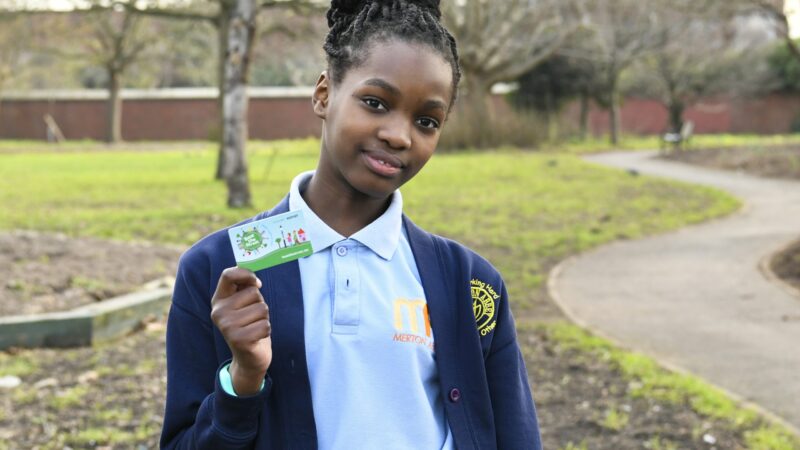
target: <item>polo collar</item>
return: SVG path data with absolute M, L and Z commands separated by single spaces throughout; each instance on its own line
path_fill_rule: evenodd
M 382 215 L 350 237 L 364 245 L 385 260 L 391 260 L 397 248 L 402 231 L 402 195 L 398 189 L 392 195 L 390 205 Z M 339 242 L 348 239 L 331 228 L 313 212 L 301 195 L 315 171 L 309 171 L 300 174 L 294 178 L 291 185 L 289 197 L 289 211 L 302 210 L 307 230 L 307 234 L 311 240 L 314 252 L 322 251 Z

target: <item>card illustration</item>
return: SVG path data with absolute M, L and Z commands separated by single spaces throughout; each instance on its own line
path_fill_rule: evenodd
M 251 270 L 257 271 L 313 254 L 313 250 L 311 242 L 304 229 L 304 220 L 302 211 L 292 211 L 227 229 L 236 260 L 237 266 Z

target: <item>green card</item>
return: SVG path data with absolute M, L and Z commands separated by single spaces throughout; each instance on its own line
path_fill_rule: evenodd
M 246 268 L 253 272 L 311 255 L 313 251 L 311 241 L 304 228 L 304 219 L 302 211 L 291 211 L 228 229 L 229 235 L 238 267 Z

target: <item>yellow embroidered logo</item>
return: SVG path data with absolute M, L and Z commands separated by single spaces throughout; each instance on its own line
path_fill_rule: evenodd
M 434 351 L 434 345 L 427 305 L 424 299 L 403 299 L 401 298 L 394 301 L 394 324 L 396 332 L 393 336 L 393 341 L 417 344 L 426 346 Z
M 424 321 L 425 335 L 431 337 L 431 330 L 426 301 L 422 300 L 396 299 L 394 303 L 394 321 L 396 330 L 401 331 L 405 329 L 406 322 L 409 326 L 411 333 L 415 334 L 419 334 L 420 330 L 420 321 Z M 404 318 L 408 319 L 407 323 Z
M 478 279 L 472 279 L 470 283 L 473 303 L 473 310 L 478 330 L 481 336 L 485 336 L 495 328 L 496 324 L 496 313 L 495 302 L 499 297 L 492 286 Z

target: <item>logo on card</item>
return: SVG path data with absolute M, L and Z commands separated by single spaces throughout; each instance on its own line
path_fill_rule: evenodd
M 266 249 L 269 244 L 270 238 L 267 234 L 267 230 L 263 226 L 246 228 L 235 234 L 237 246 L 246 256 L 248 256 L 262 249 Z
M 473 300 L 473 310 L 478 330 L 481 336 L 485 336 L 495 328 L 496 324 L 496 301 L 499 297 L 492 286 L 478 279 L 472 279 L 470 283 L 472 300 Z

